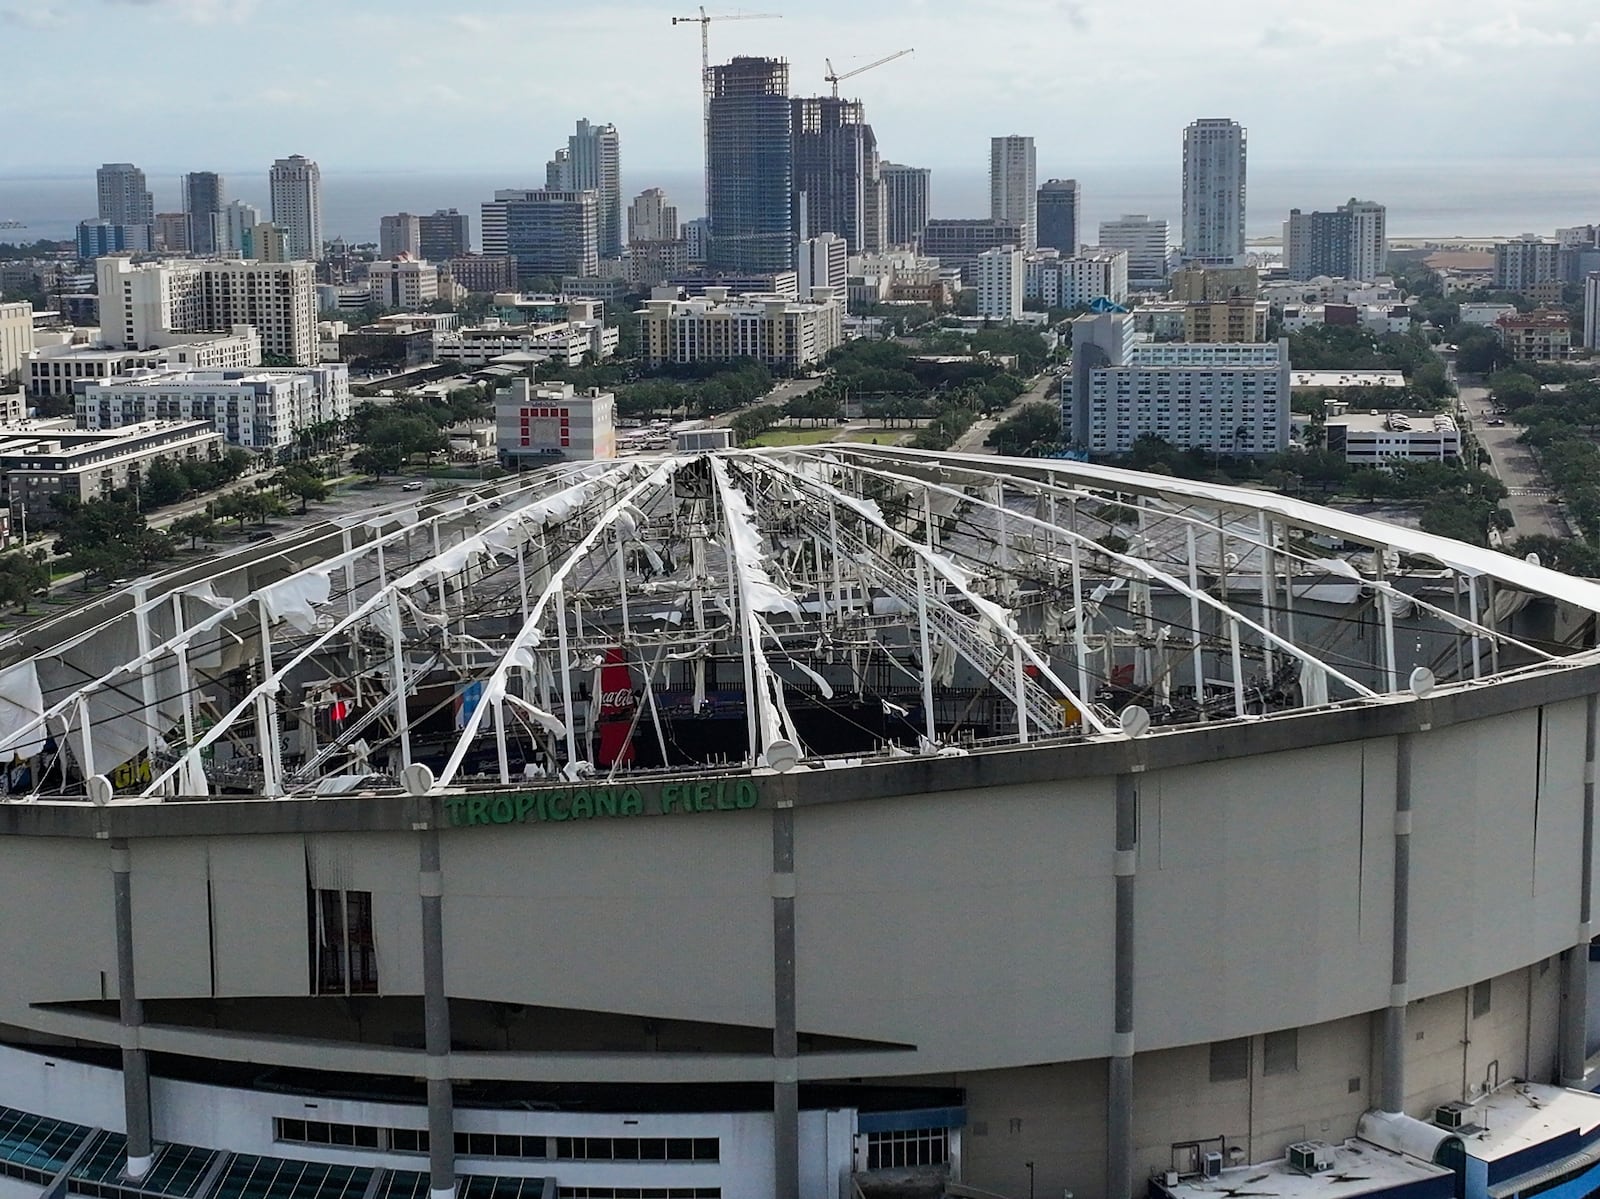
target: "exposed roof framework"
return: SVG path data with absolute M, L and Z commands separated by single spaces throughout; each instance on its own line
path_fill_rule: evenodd
M 1440 686 L 1470 686 L 1591 656 L 1600 587 L 1497 553 L 1278 496 L 1066 462 L 935 454 L 889 447 L 825 446 L 648 458 L 567 466 L 362 515 L 291 542 L 241 550 L 212 569 L 139 581 L 125 610 L 43 645 L 16 647 L 0 678 L 0 756 L 12 761 L 11 794 L 132 803 L 233 794 L 285 797 L 405 788 L 422 791 L 689 770 L 793 769 L 886 754 L 951 754 L 1061 739 L 1119 737 L 1347 703 L 1394 702 Z

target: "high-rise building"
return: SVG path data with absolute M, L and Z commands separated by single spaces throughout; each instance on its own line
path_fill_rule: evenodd
M 130 163 L 106 163 L 97 170 L 98 218 L 111 225 L 153 225 L 155 211 L 153 197 L 148 188 L 145 174 L 141 169 Z
M 183 209 L 187 219 L 188 246 L 192 253 L 206 255 L 217 253 L 219 248 L 215 239 L 213 217 L 223 209 L 224 180 L 222 176 L 214 172 L 193 172 L 184 176 L 182 181 Z
M 317 163 L 299 154 L 275 161 L 269 175 L 272 222 L 284 230 L 288 236 L 291 258 L 298 260 L 320 260 L 323 254 L 323 232 L 321 202 L 320 171 Z
M 922 255 L 938 259 L 941 266 L 961 268 L 964 279 L 971 282 L 971 271 L 981 253 L 999 246 L 1020 244 L 1022 229 L 1015 223 L 992 219 L 957 219 L 935 218 L 926 223 L 920 241 Z
M 1386 211 L 1383 205 L 1353 199 L 1331 212 L 1292 210 L 1284 226 L 1284 260 L 1291 279 L 1307 280 L 1319 276 L 1369 281 L 1384 273 L 1387 266 Z
M 265 263 L 286 263 L 294 260 L 288 232 L 273 222 L 268 221 L 258 223 L 246 232 L 243 245 L 242 256 L 247 259 Z
M 433 264 L 408 257 L 377 261 L 371 264 L 368 280 L 369 291 L 373 302 L 385 308 L 414 310 L 439 299 L 439 271 Z
M 1531 234 L 1495 246 L 1494 286 L 1498 289 L 1523 293 L 1535 285 L 1551 283 L 1559 279 L 1559 247 L 1557 243 Z
M 469 220 L 467 215 L 453 208 L 418 216 L 420 256 L 427 261 L 441 263 L 467 255 L 471 248 Z
M 707 117 L 707 189 L 710 241 L 705 258 L 712 270 L 732 272 L 771 272 L 791 269 L 795 237 L 790 102 L 788 96 L 788 64 L 783 60 L 737 56 L 731 62 L 711 67 L 711 95 Z
M 1033 138 L 1028 136 L 1010 135 L 991 138 L 990 185 L 991 219 L 1016 224 L 1023 233 L 1019 246 L 1024 252 L 1033 250 L 1037 243 L 1036 153 Z
M 30 302 L 0 302 L 0 391 L 9 391 L 25 380 L 25 368 L 34 349 L 33 338 L 33 309 Z
M 1246 208 L 1246 130 L 1231 119 L 1209 118 L 1193 121 L 1184 131 L 1182 184 L 1183 202 L 1182 248 L 1185 259 L 1225 265 L 1240 263 L 1245 252 Z
M 89 261 L 105 255 L 128 252 L 149 252 L 153 247 L 152 242 L 154 225 L 147 223 L 129 225 L 113 224 L 104 220 L 87 220 L 78 223 L 76 237 L 76 249 L 80 260 Z
M 416 214 L 402 213 L 380 217 L 379 244 L 379 258 L 392 259 L 402 254 L 417 258 L 423 257 L 421 246 L 421 229 L 420 218 Z
M 588 119 L 580 119 L 565 149 L 558 149 L 546 168 L 546 190 L 570 192 L 592 190 L 598 194 L 599 257 L 614 258 L 620 255 L 622 247 L 622 213 L 619 140 L 616 128 L 613 124 L 593 125 Z
M 186 260 L 135 264 L 125 256 L 99 258 L 96 269 L 102 339 L 111 347 L 145 349 L 168 343 L 171 334 L 231 330 L 236 326 L 251 325 L 259 332 L 262 353 L 302 367 L 318 364 L 317 313 L 314 266 L 306 262 L 272 263 L 220 260 Z
M 876 252 L 885 240 L 882 222 L 886 208 L 879 193 L 882 185 L 876 140 L 859 101 L 830 97 L 795 97 L 791 102 L 792 162 L 797 234 L 804 238 L 832 232 L 844 238 L 851 253 Z
M 151 245 L 153 250 L 174 254 L 186 254 L 190 252 L 188 225 L 188 217 L 186 213 L 157 213 L 152 228 Z
M 849 256 L 846 240 L 837 233 L 827 232 L 797 243 L 796 266 L 799 296 L 811 296 L 813 288 L 832 288 L 837 298 L 845 299 Z
M 885 193 L 885 243 L 892 246 L 910 246 L 920 238 L 929 218 L 931 173 L 929 169 L 884 162 L 879 165 Z
M 1096 247 L 1083 247 L 1078 256 L 1064 257 L 1040 253 L 1030 257 L 1025 263 L 1024 299 L 1038 299 L 1051 308 L 1071 308 L 1088 305 L 1099 299 L 1122 305 L 1128 300 L 1127 251 L 1114 251 Z
M 1017 320 L 1023 309 L 1024 270 L 1022 251 L 1013 245 L 1007 245 L 984 251 L 978 256 L 975 269 L 978 294 L 977 315 L 985 319 L 1008 323 Z
M 217 253 L 231 256 L 248 257 L 246 251 L 250 230 L 262 222 L 263 214 L 258 207 L 235 199 L 211 217 L 213 244 Z
M 482 205 L 482 234 L 484 255 L 508 254 L 517 260 L 519 278 L 526 284 L 539 277 L 571 275 L 592 276 L 598 272 L 598 240 L 599 194 L 594 190 L 558 191 L 547 189 L 498 189 L 493 200 Z
M 679 239 L 678 210 L 668 200 L 662 188 L 648 188 L 635 197 L 628 209 L 627 226 L 629 242 L 659 242 Z
M 1583 333 L 1582 346 L 1590 351 L 1600 350 L 1600 270 L 1587 274 L 1584 285 Z
M 1070 258 L 1076 256 L 1080 244 L 1079 233 L 1079 222 L 1081 210 L 1081 189 L 1077 181 L 1070 179 L 1050 179 L 1039 187 L 1036 198 L 1038 228 L 1037 243 L 1040 248 L 1055 248 L 1064 257 Z
M 691 265 L 704 265 L 707 260 L 710 241 L 710 218 L 702 216 L 683 223 L 681 233 L 685 244 L 688 260 Z
M 1098 241 L 1101 248 L 1111 250 L 1125 250 L 1128 254 L 1128 273 L 1130 284 L 1134 286 L 1158 284 L 1167 277 L 1170 242 L 1168 223 L 1161 219 L 1152 219 L 1144 214 L 1124 214 L 1116 220 L 1101 222 L 1098 229 Z

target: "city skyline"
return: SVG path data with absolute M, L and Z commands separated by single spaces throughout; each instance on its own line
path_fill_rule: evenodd
M 886 156 L 939 169 L 981 162 L 988 138 L 1015 127 L 1036 135 L 1041 172 L 1070 175 L 1080 164 L 1171 162 L 1176 131 L 1202 111 L 1228 113 L 1249 129 L 1256 158 L 1316 160 L 1330 144 L 1350 161 L 1406 159 L 1425 146 L 1447 158 L 1464 130 L 1531 156 L 1563 152 L 1567 141 L 1561 122 L 1526 122 L 1525 106 L 1508 107 L 1484 79 L 1532 74 L 1579 108 L 1597 87 L 1586 71 L 1600 28 L 1579 0 L 1526 0 L 1515 5 L 1427 0 L 1400 7 L 1355 0 L 1335 12 L 1282 14 L 1253 0 L 1221 0 L 1201 14 L 1178 8 L 1164 15 L 1164 38 L 1155 43 L 1104 0 L 994 0 L 982 22 L 955 22 L 947 0 L 922 0 L 887 13 L 823 0 L 806 7 L 776 5 L 786 19 L 711 26 L 712 58 L 772 54 L 788 58 L 794 95 L 825 94 L 823 57 L 845 71 L 912 44 L 917 52 L 846 85 L 870 106 Z M 201 96 L 172 94 L 158 74 L 108 73 L 88 78 L 0 146 L 0 171 L 41 174 L 132 160 L 154 174 L 200 169 L 235 171 L 269 163 L 293 146 L 332 169 L 377 170 L 415 162 L 369 131 L 379 121 L 406 119 L 412 145 L 446 147 L 426 161 L 454 169 L 526 170 L 534 166 L 517 146 L 558 144 L 583 112 L 618 125 L 632 172 L 700 161 L 698 59 L 694 30 L 672 30 L 666 9 L 634 0 L 615 0 L 579 11 L 456 11 L 444 17 L 418 3 L 356 0 L 316 14 L 329 45 L 418 45 L 385 58 L 403 71 L 413 58 L 420 84 L 369 98 L 342 88 L 339 69 L 323 57 L 277 63 L 274 71 Z M 0 0 L 0 27 L 16 49 L 12 83 L 27 95 L 48 90 L 50 63 L 92 24 L 99 37 L 157 36 L 177 56 L 224 56 L 269 20 L 267 7 L 252 0 Z M 1121 107 L 1115 122 L 1045 123 L 1031 114 L 1114 87 Z M 540 119 L 526 138 L 484 111 L 484 96 L 529 92 Z M 631 67 L 602 105 L 579 100 L 593 54 L 603 53 Z M 1054 33 L 1088 72 L 1061 73 L 1054 57 L 991 53 L 1023 34 L 1032 45 Z M 516 72 L 517 46 L 547 46 L 561 38 L 573 52 L 546 59 L 531 79 Z M 148 119 L 113 133 L 99 117 L 110 104 L 145 112 Z M 1338 106 L 1285 104 L 1284 96 L 1315 95 L 1321 88 L 1341 95 Z M 1392 104 L 1395 93 L 1407 94 L 1407 137 L 1395 139 Z M 923 84 L 955 71 L 971 86 L 947 93 Z M 272 6 L 272 21 L 290 19 L 303 0 Z M 491 37 L 504 71 L 481 56 Z M 1351 63 L 1360 63 L 1362 87 L 1352 86 Z M 1218 57 L 1240 69 L 1216 73 Z

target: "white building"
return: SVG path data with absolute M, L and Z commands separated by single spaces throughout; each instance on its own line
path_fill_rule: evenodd
M 130 376 L 86 382 L 76 389 L 75 414 L 79 428 L 97 430 L 115 429 L 151 420 L 206 420 L 232 445 L 255 450 L 271 450 L 294 444 L 299 432 L 321 423 L 348 419 L 351 409 L 348 369 L 339 363 L 303 368 L 220 371 L 177 369 L 136 372 Z
M 403 256 L 396 259 L 375 261 L 369 266 L 368 287 L 372 302 L 386 308 L 413 309 L 423 307 L 439 299 L 439 272 L 433 264 Z
M 830 294 L 818 293 L 805 300 L 776 295 L 750 294 L 733 297 L 724 286 L 709 286 L 703 295 L 689 299 L 653 298 L 639 311 L 646 360 L 650 366 L 752 358 L 775 371 L 801 370 L 819 361 L 843 341 L 842 321 L 845 305 Z
M 1167 277 L 1171 250 L 1168 223 L 1163 219 L 1153 219 L 1143 214 L 1124 214 L 1116 220 L 1100 222 L 1098 239 L 1101 250 L 1124 250 L 1128 256 L 1128 276 L 1132 286 L 1158 285 Z
M 24 365 L 34 349 L 33 306 L 28 302 L 0 302 L 0 391 L 10 390 L 24 380 Z
M 838 297 L 844 297 L 848 273 L 849 255 L 845 239 L 836 233 L 823 233 L 818 236 L 798 241 L 796 251 L 796 263 L 799 293 L 810 295 L 813 288 L 829 288 Z
M 1491 327 L 1502 317 L 1517 312 L 1516 306 L 1508 303 L 1479 302 L 1461 304 L 1459 310 L 1459 323 Z
M 526 469 L 566 460 L 612 459 L 616 457 L 615 395 L 595 388 L 580 392 L 569 383 L 536 384 L 524 378 L 511 380 L 507 387 L 496 391 L 496 432 L 501 463 L 508 469 Z
M 980 318 L 1008 323 L 1015 322 L 1023 312 L 1024 270 L 1022 251 L 1014 246 L 1008 245 L 985 251 L 978 256 L 975 270 L 978 294 L 977 314 Z
M 29 389 L 37 397 L 72 395 L 77 381 L 115 378 L 142 369 L 184 368 L 198 370 L 237 370 L 261 365 L 261 340 L 253 326 L 236 326 L 228 334 L 196 338 L 169 333 L 164 344 L 145 349 L 113 348 L 100 341 L 89 343 L 60 342 L 36 345 L 29 366 Z
M 1078 255 L 1067 257 L 1041 252 L 1029 257 L 1026 265 L 1025 298 L 1040 300 L 1050 307 L 1070 308 L 1088 304 L 1101 297 L 1117 304 L 1126 304 L 1129 292 L 1127 251 L 1085 247 Z
M 316 335 L 317 299 L 313 265 L 307 262 L 263 263 L 245 260 L 172 261 L 135 264 L 127 258 L 111 257 L 96 261 L 102 337 L 110 347 L 149 348 L 172 343 L 171 334 L 224 331 L 245 323 L 257 328 L 263 353 L 299 366 L 314 366 L 318 360 Z
M 1079 317 L 1073 323 L 1072 387 L 1064 390 L 1063 426 L 1070 442 L 1099 456 L 1128 453 L 1139 436 L 1155 436 L 1181 448 L 1201 447 L 1219 453 L 1247 455 L 1271 454 L 1287 448 L 1290 429 L 1290 371 L 1287 341 L 1242 344 L 1138 343 L 1131 314 L 1114 313 Z
M 527 325 L 514 325 L 492 320 L 484 326 L 434 334 L 435 361 L 476 369 L 503 362 L 512 362 L 527 365 L 551 361 L 570 366 L 580 366 L 588 355 L 598 361 L 615 355 L 619 342 L 619 330 L 600 321 L 566 321 Z
M 1584 288 L 1584 315 L 1582 347 L 1591 351 L 1600 350 L 1600 272 L 1591 272 L 1586 276 Z
M 252 230 L 262 223 L 264 215 L 259 207 L 235 199 L 219 211 L 210 215 L 213 240 L 218 253 L 225 256 L 246 257 L 245 248 L 249 241 Z
M 1010 135 L 991 138 L 990 188 L 991 200 L 991 219 L 1015 224 L 1021 233 L 1023 251 L 1031 251 L 1037 243 L 1037 205 L 1036 156 L 1034 140 L 1031 136 Z
M 1246 216 L 1246 133 L 1242 126 L 1230 119 L 1207 118 L 1194 121 L 1184 130 L 1182 182 L 1183 202 L 1182 249 L 1185 260 L 1225 265 L 1244 263 Z
M 627 216 L 627 237 L 629 243 L 672 241 L 679 240 L 678 209 L 669 202 L 666 193 L 660 188 L 649 188 L 637 195 L 630 204 Z
M 1281 308 L 1283 328 L 1288 332 L 1299 332 L 1311 327 L 1328 324 L 1349 326 L 1355 324 L 1377 335 L 1403 335 L 1409 331 L 1413 322 L 1410 306 L 1404 305 L 1363 304 L 1285 304 Z
M 1342 453 L 1349 464 L 1382 466 L 1391 461 L 1454 461 L 1461 457 L 1461 435 L 1453 418 L 1443 414 L 1431 414 L 1412 417 L 1396 412 L 1376 414 L 1348 412 L 1338 417 L 1330 417 L 1326 423 L 1327 447 L 1331 452 Z
M 320 183 L 320 170 L 317 163 L 299 154 L 275 161 L 269 173 L 272 222 L 287 233 L 291 257 L 302 260 L 320 260 L 323 249 L 323 234 Z

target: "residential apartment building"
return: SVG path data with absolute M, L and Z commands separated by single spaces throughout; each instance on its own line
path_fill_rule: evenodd
M 1582 346 L 1586 349 L 1593 351 L 1600 351 L 1600 271 L 1594 271 L 1587 275 L 1584 282 L 1584 297 Z
M 50 499 L 58 494 L 83 501 L 109 498 L 113 492 L 123 491 L 157 462 L 175 463 L 213 461 L 221 457 L 226 443 L 207 421 L 156 422 L 152 421 L 108 431 L 0 429 L 0 491 L 15 528 L 20 524 L 38 526 L 53 523 L 58 514 Z
M 624 256 L 626 278 L 631 288 L 646 289 L 661 285 L 664 281 L 689 271 L 690 263 L 687 242 L 681 239 L 658 241 L 635 240 L 631 242 Z
M 1529 234 L 1495 246 L 1494 288 L 1524 294 L 1530 292 L 1536 285 L 1559 283 L 1559 243 Z
M 317 424 L 348 419 L 351 409 L 348 368 L 341 364 L 324 364 L 310 367 L 281 369 L 201 370 L 178 368 L 139 372 L 126 377 L 87 381 L 75 387 L 74 412 L 79 429 L 100 430 L 116 429 L 153 420 L 204 421 L 231 445 L 258 451 L 273 450 L 294 444 L 300 432 Z
M 1184 317 L 1184 341 L 1195 343 L 1249 343 L 1265 341 L 1270 307 L 1267 302 L 1240 297 L 1223 300 L 1194 302 L 1187 305 Z
M 798 294 L 811 296 L 814 288 L 829 288 L 838 299 L 845 296 L 849 259 L 845 238 L 836 233 L 825 233 L 800 241 L 797 246 L 796 265 Z
M 236 200 L 230 202 L 211 216 L 212 240 L 216 254 L 237 257 L 250 257 L 244 251 L 250 240 L 250 231 L 263 222 L 263 213 L 259 207 Z
M 942 266 L 960 268 L 964 279 L 971 279 L 971 270 L 981 253 L 1001 245 L 1021 245 L 1022 227 L 1015 223 L 991 219 L 951 219 L 935 218 L 928 221 L 921 236 L 920 251 L 924 256 L 937 258 Z
M 1572 353 L 1571 330 L 1567 314 L 1562 310 L 1538 309 L 1525 314 L 1518 313 L 1501 316 L 1495 324 L 1500 339 L 1510 358 L 1519 361 L 1545 361 L 1565 359 Z
M 190 248 L 187 213 L 157 213 L 152 228 L 151 237 L 152 251 L 171 254 L 189 254 Z
M 908 247 L 917 244 L 928 222 L 930 209 L 931 169 L 881 162 L 879 170 L 884 190 L 885 228 L 885 245 L 892 247 Z
M 691 265 L 702 265 L 706 263 L 710 244 L 710 227 L 709 218 L 699 217 L 683 223 L 681 227 L 681 234 L 686 246 Z
M 711 68 L 706 161 L 709 244 L 706 249 L 706 264 L 715 271 L 758 272 L 791 269 L 795 239 L 791 123 L 788 64 L 778 59 L 738 57 Z
M 1099 247 L 1104 250 L 1121 250 L 1127 252 L 1130 285 L 1136 287 L 1159 286 L 1167 277 L 1171 250 L 1168 223 L 1163 219 L 1153 219 L 1143 214 L 1124 214 L 1116 220 L 1101 222 L 1098 229 Z
M 220 247 L 216 239 L 215 217 L 224 210 L 225 183 L 222 176 L 214 172 L 194 172 L 184 175 L 182 181 L 183 209 L 187 225 L 188 249 L 198 255 L 209 255 L 219 252 Z
M 372 302 L 384 308 L 410 310 L 425 307 L 440 298 L 439 271 L 433 264 L 405 256 L 392 260 L 380 260 L 372 263 L 369 270 L 368 284 Z
M 843 238 L 851 253 L 876 251 L 884 245 L 886 209 L 876 139 L 860 101 L 828 96 L 791 99 L 791 153 L 797 236 L 804 239 L 830 232 Z
M 49 343 L 35 347 L 28 368 L 28 388 L 35 397 L 71 396 L 78 382 L 113 378 L 132 374 L 135 370 L 160 370 L 168 367 L 201 370 L 237 370 L 261 365 L 261 341 L 253 326 L 235 326 L 229 333 L 207 337 L 190 337 L 175 333 L 163 344 L 141 349 L 110 347 L 102 341 L 85 344 L 69 342 Z
M 1039 248 L 1053 248 L 1065 258 L 1076 257 L 1080 245 L 1079 224 L 1081 209 L 1081 187 L 1075 179 L 1050 179 L 1039 187 L 1036 198 Z
M 1093 303 L 1098 298 L 1120 305 L 1127 301 L 1129 292 L 1127 252 L 1086 246 L 1078 256 L 1064 256 L 1042 250 L 1029 258 L 1025 265 L 1025 298 L 1038 300 L 1051 308 L 1072 308 Z
M 542 189 L 527 190 L 509 189 L 497 190 L 494 200 L 482 205 L 483 254 L 488 255 L 508 255 L 516 261 L 519 280 L 525 284 L 536 278 L 569 275 L 595 276 L 599 266 L 599 194 L 592 190 L 571 191 Z
M 149 225 L 153 223 L 155 212 L 154 202 L 143 170 L 130 163 L 107 163 L 98 168 L 96 177 L 99 220 L 113 226 Z
M 629 205 L 627 217 L 628 243 L 673 241 L 679 238 L 678 210 L 670 201 L 662 188 L 649 188 L 638 194 Z
M 1024 275 L 1023 252 L 1013 244 L 986 250 L 978 256 L 974 272 L 978 294 L 977 315 L 982 319 L 1005 323 L 1016 322 L 1023 310 Z
M 1171 272 L 1171 299 L 1184 302 L 1215 301 L 1237 298 L 1256 299 L 1260 287 L 1258 270 L 1255 266 L 1229 267 L 1186 266 Z
M 243 254 L 245 258 L 264 263 L 280 264 L 294 261 L 289 233 L 274 222 L 265 221 L 257 224 L 246 232 L 243 242 Z
M 1234 120 L 1209 118 L 1194 121 L 1184 130 L 1182 181 L 1183 204 L 1182 247 L 1184 259 L 1223 265 L 1242 265 L 1245 248 L 1247 178 L 1247 141 L 1245 129 Z
M 489 294 L 516 288 L 518 282 L 516 259 L 507 253 L 456 256 L 448 261 L 448 272 L 454 283 L 472 293 Z
M 1331 212 L 1291 210 L 1283 232 L 1286 269 L 1292 278 L 1307 280 L 1323 276 L 1368 281 L 1375 280 L 1387 271 L 1386 209 L 1382 204 L 1353 199 Z
M 153 248 L 154 225 L 148 223 L 131 225 L 113 224 L 102 219 L 80 221 L 76 233 L 76 247 L 78 258 L 85 262 L 109 255 L 123 253 L 149 253 Z
M 596 195 L 597 250 L 599 258 L 617 258 L 622 251 L 622 205 L 620 175 L 620 144 L 617 130 L 613 124 L 594 125 L 587 119 L 579 119 L 564 151 L 559 150 L 547 166 L 546 190 L 568 192 L 593 191 Z
M 276 160 L 269 173 L 269 183 L 272 223 L 287 233 L 289 255 L 293 260 L 318 261 L 323 257 L 323 228 L 321 198 L 320 168 L 317 163 L 301 155 Z
M 0 392 L 8 391 L 26 381 L 26 367 L 34 348 L 33 308 L 30 302 L 0 302 Z
M 778 372 L 794 372 L 813 365 L 842 343 L 843 303 L 830 297 L 791 298 L 773 295 L 730 296 L 726 288 L 710 287 L 704 296 L 685 300 L 651 299 L 639 312 L 645 357 L 650 366 L 751 358 Z
M 1288 446 L 1290 427 L 1290 369 L 1287 342 L 1231 344 L 1137 343 L 1132 314 L 1109 313 L 1079 317 L 1073 323 L 1073 360 L 1071 388 L 1064 388 L 1063 430 L 1075 446 L 1101 456 L 1128 453 L 1141 435 L 1157 436 L 1181 448 L 1201 447 L 1218 453 L 1260 455 L 1281 451 Z
M 991 220 L 1016 225 L 1020 232 L 1019 249 L 1027 253 L 1036 247 L 1038 230 L 1037 205 L 1036 155 L 1032 136 L 1008 135 L 991 138 L 990 177 Z
M 403 212 L 397 214 L 381 216 L 380 220 L 379 237 L 379 258 L 392 259 L 403 254 L 415 259 L 422 258 L 421 243 L 421 219 L 413 214 Z
M 102 335 L 108 346 L 145 349 L 172 341 L 172 334 L 222 331 L 247 323 L 259 332 L 263 354 L 306 368 L 318 362 L 316 331 L 317 305 L 313 265 L 303 262 L 277 263 L 231 260 L 192 260 L 135 264 L 125 257 L 102 258 L 96 263 Z
M 563 461 L 603 460 L 616 458 L 615 393 L 593 388 L 578 392 L 571 383 L 536 384 L 527 379 L 515 379 L 495 394 L 497 444 L 501 465 L 509 470 L 521 470 Z
M 443 263 L 470 253 L 471 243 L 469 217 L 452 208 L 437 210 L 433 213 L 418 216 L 418 256 L 424 260 L 436 263 Z

